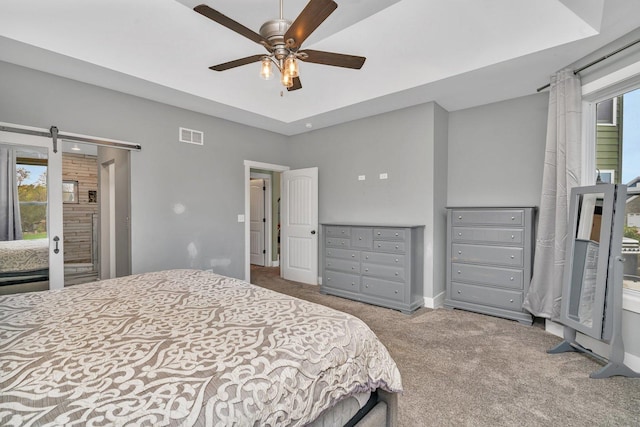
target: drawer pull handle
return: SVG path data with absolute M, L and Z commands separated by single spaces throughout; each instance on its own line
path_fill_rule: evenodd
M 463 217 L 461 215 L 457 217 L 459 218 L 457 219 L 462 220 Z
M 365 258 L 365 259 L 369 259 L 369 258 L 368 254 Z
M 362 237 L 359 237 L 359 240 L 362 240 Z
M 370 270 L 367 268 L 365 268 L 365 272 L 368 272 Z
M 353 259 L 355 256 L 355 254 L 350 255 L 352 256 Z
M 329 278 L 328 277 L 327 281 L 331 281 L 333 279 Z
M 350 284 L 353 286 L 355 286 L 355 283 L 353 282 Z
M 397 245 L 396 244 L 395 249 L 398 249 L 400 247 Z
M 514 239 L 516 237 L 513 235 L 511 235 L 511 239 Z
M 398 235 L 399 237 L 399 233 L 395 233 L 396 238 Z
M 350 267 L 353 269 L 351 270 L 355 270 L 355 267 L 354 266 Z
M 516 257 L 513 255 L 511 255 L 510 258 L 513 259 Z
M 398 290 L 395 290 L 395 294 L 398 294 Z
M 513 216 L 512 215 L 511 220 L 515 220 L 515 217 Z
M 381 232 L 378 232 L 377 235 L 381 235 Z
M 460 294 L 462 293 L 461 290 L 458 290 L 457 293 Z
M 514 277 L 510 277 L 510 281 L 514 281 Z
M 461 271 L 459 270 L 456 272 L 459 274 L 461 274 Z
M 343 230 L 340 232 L 343 234 L 345 234 L 345 231 Z
M 381 244 L 378 244 L 378 247 L 381 247 Z
M 397 263 L 400 261 L 397 259 L 395 259 L 395 262 Z
M 511 298 L 509 302 L 512 303 L 515 301 L 512 299 Z
M 366 285 L 364 286 L 367 288 L 370 286 Z
M 397 272 L 395 272 L 395 276 L 398 276 L 400 274 Z
M 458 236 L 462 236 L 462 233 L 460 232 L 459 231 Z
M 458 254 L 460 255 L 463 253 L 460 251 L 458 251 Z

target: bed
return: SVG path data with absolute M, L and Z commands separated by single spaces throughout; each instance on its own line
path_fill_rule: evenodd
M 0 241 L 0 285 L 6 285 L 23 283 L 41 280 L 48 280 L 49 256 L 49 243 L 47 238 L 42 239 L 22 240 Z
M 356 414 L 357 418 L 338 423 L 350 425 L 363 416 L 365 425 L 394 425 L 397 408 L 397 393 L 402 391 L 401 377 L 395 363 L 384 346 L 363 322 L 348 314 L 252 285 L 243 281 L 200 270 L 169 270 L 95 282 L 52 291 L 0 296 L 0 425 L 179 425 L 236 426 L 336 425 L 338 418 Z M 335 415 L 337 409 L 350 414 Z

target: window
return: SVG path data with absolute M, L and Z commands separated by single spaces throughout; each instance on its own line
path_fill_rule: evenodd
M 602 101 L 596 104 L 596 169 L 601 181 L 607 182 L 627 184 L 628 197 L 626 202 L 624 234 L 622 245 L 623 256 L 625 260 L 624 269 L 624 288 L 640 291 L 640 89 L 636 89 Z
M 79 203 L 78 194 L 78 181 L 68 181 L 64 180 L 62 185 L 63 195 L 63 203 Z
M 18 190 L 18 198 L 20 206 L 20 215 L 23 234 L 23 240 L 32 239 L 45 238 L 47 235 L 46 218 L 47 214 L 47 160 L 23 158 L 18 158 L 16 162 L 16 166 Z

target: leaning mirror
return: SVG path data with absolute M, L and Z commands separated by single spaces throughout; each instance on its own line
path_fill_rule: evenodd
M 569 232 L 566 250 L 566 259 L 561 317 L 561 322 L 581 332 L 597 339 L 603 338 L 603 328 L 605 316 L 605 304 L 607 289 L 611 234 L 611 228 L 614 203 L 614 185 L 597 185 L 593 186 L 574 188 L 571 193 L 569 227 Z

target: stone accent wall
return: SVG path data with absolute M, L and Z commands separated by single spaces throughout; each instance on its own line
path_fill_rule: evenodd
M 97 157 L 88 155 L 63 153 L 63 180 L 78 181 L 78 203 L 63 203 L 64 263 L 92 263 L 92 218 L 94 214 L 98 216 L 98 203 L 89 203 L 89 190 L 98 191 L 98 172 Z

